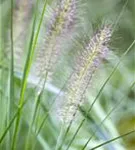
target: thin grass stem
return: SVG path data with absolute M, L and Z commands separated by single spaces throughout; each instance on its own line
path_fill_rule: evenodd
M 65 128 L 65 126 L 62 122 L 60 133 L 58 137 L 56 145 L 55 150 L 61 150 L 58 148 L 60 148 L 62 141 L 63 143 L 63 138 L 65 130 L 64 126 Z
M 7 124 L 8 124 L 14 112 L 14 49 L 13 34 L 13 13 L 14 1 L 12 0 L 10 2 L 11 7 L 10 18 L 10 40 L 11 44 L 10 59 L 10 65 L 9 69 L 10 68 L 9 83 L 9 92 L 8 103 L 7 118 Z M 7 149 L 11 148 L 10 147 L 10 143 L 11 139 L 12 131 L 9 131 L 7 142 Z
M 27 138 L 26 143 L 26 148 L 24 149 L 28 150 L 29 148 L 30 142 L 29 144 L 30 138 L 30 133 L 32 132 L 32 128 L 36 117 L 39 105 L 41 97 L 43 93 L 45 86 L 48 74 L 48 72 L 46 72 L 45 79 L 43 86 L 40 91 L 39 91 L 37 96 L 35 100 L 35 106 L 33 112 L 32 120 L 30 125 Z
M 88 150 L 94 150 L 101 147 L 106 145 L 119 139 L 130 135 L 134 133 L 135 133 L 135 130 L 133 130 L 131 131 L 126 133 L 114 138 L 100 144 Z
M 13 137 L 12 148 L 10 149 L 14 150 L 16 145 L 15 145 L 16 143 L 18 131 L 21 117 L 22 105 L 24 102 L 24 96 L 27 85 L 27 80 L 29 73 L 32 62 L 33 56 L 34 56 L 34 52 L 36 45 L 38 37 L 39 31 L 37 31 L 35 38 L 34 40 L 34 34 L 36 19 L 36 11 L 34 17 L 34 18 L 32 26 L 32 31 L 30 43 L 29 47 L 29 51 L 28 53 L 26 62 L 23 75 L 23 79 L 22 84 L 20 96 L 19 103 L 18 108 L 19 106 L 19 111 L 15 126 L 15 129 Z M 38 0 L 37 1 L 38 3 Z

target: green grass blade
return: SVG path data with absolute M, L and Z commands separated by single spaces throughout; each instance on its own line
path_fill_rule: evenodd
M 42 88 L 38 93 L 37 97 L 35 99 L 35 106 L 33 112 L 33 114 L 31 122 L 29 129 L 27 138 L 26 143 L 26 149 L 25 147 L 26 150 L 29 149 L 30 143 L 29 144 L 30 138 L 30 134 L 31 134 L 35 119 L 36 119 L 37 114 L 40 102 L 44 89 L 47 78 L 48 73 L 46 71 L 46 74 L 44 84 Z
M 9 74 L 9 90 L 8 101 L 7 116 L 7 123 L 8 125 L 9 121 L 11 118 L 13 114 L 14 110 L 14 47 L 13 34 L 14 30 L 13 32 L 13 13 L 14 1 L 12 0 L 10 2 L 10 8 L 11 6 L 10 11 L 10 41 L 11 45 L 10 50 L 10 62 L 9 66 L 10 64 L 9 69 L 10 67 L 9 71 L 10 69 Z M 8 150 L 10 146 L 11 137 L 12 133 L 12 132 L 13 131 L 9 132 L 7 142 Z
M 36 20 L 36 12 L 35 10 L 34 22 L 33 20 L 32 31 L 31 38 L 30 42 L 29 49 L 26 62 L 24 70 L 23 78 L 22 83 L 21 92 L 19 102 L 19 107 L 20 109 L 22 105 L 24 101 L 24 97 L 27 85 L 27 80 L 30 70 L 32 63 L 35 50 L 38 39 L 39 34 L 42 22 L 43 22 L 44 15 L 46 8 L 47 0 L 46 0 L 44 6 L 41 17 L 39 23 L 37 31 L 35 35 L 34 37 L 34 35 Z M 20 122 L 21 114 L 21 108 L 18 115 L 16 122 L 15 130 L 13 140 L 12 146 L 12 150 L 16 149 L 15 148 L 15 145 L 18 132 Z M 38 0 L 37 1 L 36 5 L 37 3 L 38 5 Z
M 18 112 L 17 112 L 9 123 L 9 124 L 0 138 L 0 144 L 1 144 L 7 133 L 11 127 L 16 118 L 18 114 Z
M 18 109 L 14 115 L 13 116 L 8 125 L 4 131 L 0 138 L 0 145 L 2 143 L 9 130 L 14 122 L 16 118 L 17 117 L 20 110 Z M 25 103 L 21 106 L 23 107 L 25 104 Z
M 113 26 L 113 32 L 114 32 L 118 23 L 122 17 L 123 13 L 124 12 L 126 7 L 127 7 L 128 1 L 129 0 L 125 1 L 125 4 L 124 4 L 122 9 L 115 22 Z
M 119 139 L 130 135 L 134 133 L 135 133 L 135 130 L 131 131 L 127 133 L 121 135 L 112 139 L 105 142 L 90 149 L 88 150 L 94 150 L 101 147 L 106 145 Z
M 18 105 L 19 110 L 16 122 L 15 126 L 14 137 L 13 135 L 12 149 L 13 150 L 15 149 L 16 140 L 18 132 L 20 120 L 21 117 L 22 105 L 24 101 L 24 94 L 26 89 L 27 83 L 27 79 L 28 71 L 26 66 L 24 73 L 22 85 L 20 98 L 19 103 L 19 107 Z M 34 30 L 33 29 L 32 37 L 31 35 L 31 40 L 30 44 L 32 44 L 34 34 Z M 30 51 L 28 54 L 28 58 L 30 55 Z M 34 21 L 33 28 L 34 29 L 34 27 L 35 23 Z M 27 66 L 27 63 L 26 64 Z
M 11 25 L 10 29 L 10 33 L 11 45 L 11 52 L 10 59 L 11 57 L 10 66 L 10 95 L 9 93 L 10 105 L 9 103 L 10 107 L 11 107 L 9 112 L 10 112 L 11 115 L 13 111 L 13 106 L 12 106 L 14 103 L 14 49 L 13 34 L 13 6 L 14 8 L 13 0 L 11 0 L 11 21 L 10 25 Z
M 61 144 L 63 141 L 63 139 L 65 131 L 65 124 L 62 124 L 61 127 L 60 133 L 58 137 L 56 145 L 55 150 L 60 150 Z

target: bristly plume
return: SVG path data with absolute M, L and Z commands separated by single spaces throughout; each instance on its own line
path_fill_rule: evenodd
M 52 71 L 53 73 L 53 67 L 56 62 L 57 62 L 58 58 L 58 57 L 61 53 L 61 42 L 69 36 L 69 32 L 73 29 L 77 18 L 77 0 L 60 0 L 56 7 L 51 11 L 51 15 L 49 17 L 49 21 L 48 19 L 46 30 L 47 32 L 44 40 L 44 44 L 42 46 L 37 52 L 35 63 L 36 65 L 36 70 L 38 70 L 37 76 L 44 78 L 46 72 L 47 70 L 50 75 Z
M 67 123 L 68 122 L 72 121 L 77 112 L 78 107 L 82 102 L 85 96 L 85 93 L 89 85 L 93 75 L 96 70 L 96 68 L 100 65 L 102 58 L 106 58 L 109 50 L 108 46 L 112 33 L 112 29 L 110 25 L 105 25 L 103 28 L 94 35 L 88 44 L 86 44 L 84 49 L 81 53 L 78 58 L 74 69 L 75 70 L 71 78 L 67 87 L 67 89 L 63 98 L 64 104 L 65 105 L 61 107 L 59 111 L 60 118 L 62 121 Z

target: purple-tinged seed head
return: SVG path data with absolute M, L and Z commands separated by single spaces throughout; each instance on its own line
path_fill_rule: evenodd
M 76 64 L 74 68 L 74 72 L 67 86 L 67 90 L 63 98 L 64 102 L 65 102 L 63 106 L 59 111 L 61 115 L 60 114 L 60 119 L 64 122 L 68 123 L 72 121 L 74 119 L 74 115 L 77 113 L 78 107 L 82 102 L 83 97 L 85 97 L 85 93 L 90 84 L 94 73 L 101 63 L 102 58 L 106 58 L 107 55 L 109 50 L 108 45 L 112 34 L 112 30 L 111 26 L 105 26 L 97 32 L 91 39 L 88 44 L 87 43 L 82 53 L 78 57 Z
M 70 34 L 71 29 L 74 29 L 74 25 L 76 21 L 77 15 L 76 11 L 77 9 L 77 5 L 76 1 L 78 0 L 61 0 L 57 5 L 52 11 L 51 15 L 49 18 L 46 29 L 47 31 L 44 42 L 44 46 L 38 51 L 37 56 L 36 63 L 37 61 L 37 70 L 39 70 L 38 72 L 38 76 L 45 76 L 43 75 L 46 71 L 47 70 L 53 70 L 54 67 L 53 67 L 55 63 L 56 63 L 61 52 L 61 46 L 60 48 L 62 38 L 68 36 L 69 32 Z

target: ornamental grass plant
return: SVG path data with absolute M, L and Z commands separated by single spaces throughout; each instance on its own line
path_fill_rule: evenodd
M 99 0 L 22 0 L 1 0 L 0 3 L 0 150 L 97 150 L 135 150 L 135 53 L 135 0 Z

